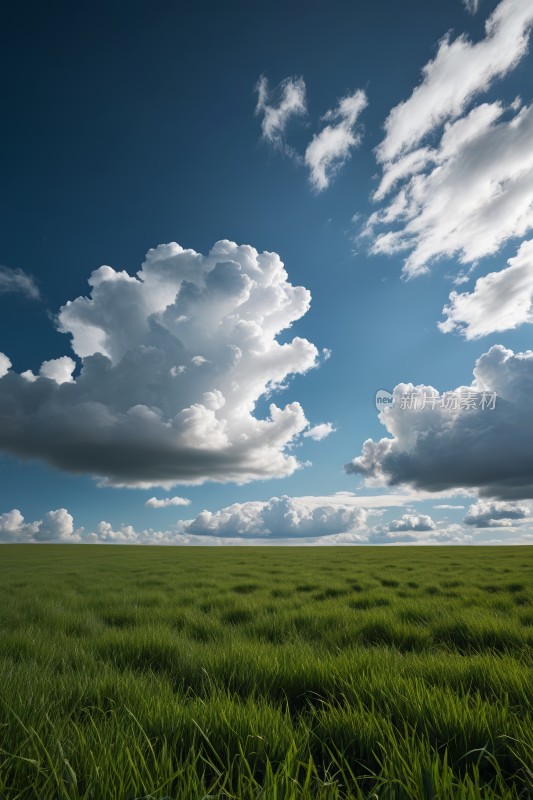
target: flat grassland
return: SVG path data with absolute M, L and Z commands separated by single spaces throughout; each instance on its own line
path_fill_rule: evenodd
M 524 547 L 171 548 L 81 545 L 4 545 L 0 547 L 0 797 L 4 800 L 106 800 L 295 799 L 460 800 L 533 797 L 531 701 L 533 628 L 532 549 Z

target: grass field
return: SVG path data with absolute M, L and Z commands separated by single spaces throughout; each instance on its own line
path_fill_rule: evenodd
M 371 798 L 375 800 L 474 798 L 533 798 L 533 728 L 530 714 L 533 632 L 532 550 L 524 547 L 430 548 L 174 548 L 74 545 L 3 545 L 0 549 L 0 798 L 100 800 L 234 798 L 265 800 Z

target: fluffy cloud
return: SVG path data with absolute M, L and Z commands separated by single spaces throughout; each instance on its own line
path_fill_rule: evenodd
M 72 515 L 63 507 L 54 511 L 47 512 L 39 526 L 38 531 L 33 535 L 36 541 L 78 542 L 81 541 L 81 531 L 74 529 L 74 523 Z
M 470 387 L 460 387 L 434 401 L 430 399 L 438 394 L 434 387 L 399 384 L 394 391 L 395 404 L 381 411 L 380 419 L 391 436 L 377 441 L 369 439 L 364 443 L 362 454 L 345 466 L 347 473 L 363 475 L 370 483 L 393 486 L 405 484 L 413 488 L 431 491 L 447 491 L 459 487 L 475 489 L 483 495 L 505 499 L 533 498 L 533 419 L 531 413 L 533 393 L 533 350 L 517 354 L 497 344 L 478 359 L 474 371 L 474 380 Z M 416 408 L 405 407 L 405 400 L 416 396 L 420 398 Z M 423 408 L 423 397 L 430 398 Z
M 533 106 L 520 107 L 518 102 L 510 109 L 497 102 L 478 106 L 464 117 L 446 126 L 439 144 L 436 148 L 425 147 L 407 155 L 386 170 L 374 199 L 382 199 L 399 180 L 401 185 L 388 203 L 370 216 L 363 233 L 373 238 L 371 252 L 390 254 L 408 253 L 403 272 L 408 278 L 426 271 L 431 261 L 444 257 L 457 257 L 462 264 L 472 263 L 485 256 L 495 253 L 508 238 L 524 236 L 533 226 Z
M 19 509 L 14 509 L 9 512 L 0 514 L 0 542 L 80 542 L 82 530 L 74 530 L 73 518 L 66 509 L 61 508 L 46 513 L 43 520 L 26 523 Z
M 39 531 L 40 522 L 26 523 L 21 513 L 18 509 L 14 509 L 8 512 L 0 514 L 0 542 L 17 542 L 32 541 L 34 534 Z
M 10 369 L 12 365 L 10 360 L 4 353 L 0 352 L 0 378 L 4 377 Z
M 318 441 L 322 440 L 328 436 L 336 430 L 331 422 L 325 423 L 319 424 L 310 428 L 304 432 L 303 436 Z
M 38 458 L 66 471 L 91 474 L 110 484 L 145 487 L 212 481 L 246 481 L 290 474 L 300 465 L 287 448 L 309 425 L 298 401 L 281 408 L 271 402 L 268 418 L 258 418 L 254 413 L 258 400 L 283 385 L 288 376 L 305 372 L 317 365 L 318 351 L 314 345 L 299 336 L 281 345 L 276 336 L 305 314 L 310 304 L 310 291 L 292 285 L 278 255 L 222 240 L 205 256 L 172 243 L 150 250 L 136 277 L 104 265 L 90 275 L 91 296 L 79 297 L 63 306 L 58 315 L 59 330 L 71 336 L 72 349 L 82 364 L 79 374 L 73 378 L 73 360 L 67 357 L 44 364 L 39 377 L 7 371 L 7 359 L 0 368 L 0 449 L 24 458 Z
M 182 525 L 183 532 L 193 534 L 214 534 L 222 536 L 266 536 L 287 538 L 296 537 L 313 537 L 329 535 L 364 528 L 367 514 L 366 510 L 360 507 L 332 502 L 321 505 L 309 504 L 302 498 L 294 498 L 283 496 L 270 498 L 267 502 L 255 501 L 237 503 L 214 512 L 204 511 Z
M 306 88 L 303 78 L 288 78 L 281 82 L 271 93 L 267 78 L 262 75 L 255 87 L 258 97 L 255 113 L 262 116 L 261 126 L 263 138 L 271 144 L 291 154 L 293 150 L 284 143 L 284 136 L 286 128 L 291 117 L 305 115 L 307 111 L 306 104 Z M 278 101 L 276 105 L 272 103 L 272 97 L 276 97 Z
M 390 522 L 369 527 L 367 520 L 372 515 L 382 516 L 382 510 L 412 502 L 415 498 L 413 494 L 359 496 L 349 492 L 340 492 L 331 496 L 287 497 L 274 497 L 267 501 L 252 501 L 233 505 L 213 512 L 203 511 L 193 519 L 178 521 L 168 530 L 140 529 L 123 523 L 117 526 L 102 520 L 93 531 L 86 532 L 81 528 L 75 530 L 73 517 L 64 507 L 47 513 L 41 520 L 26 523 L 18 508 L 0 515 L 0 542 L 114 544 L 185 546 L 218 546 L 286 544 L 291 545 L 325 545 L 466 544 L 473 540 L 464 526 L 434 521 L 429 515 L 409 512 Z M 465 520 L 467 525 L 481 528 L 496 527 L 510 527 L 512 521 L 523 520 L 528 512 L 527 505 L 480 501 L 471 507 Z M 529 534 L 525 533 L 516 542 L 525 542 Z M 506 538 L 497 543 L 515 543 Z
M 497 527 L 509 527 L 528 516 L 528 507 L 523 504 L 509 503 L 498 501 L 487 501 L 481 500 L 469 507 L 468 512 L 464 518 L 464 523 L 473 526 L 480 528 Z
M 31 299 L 36 300 L 40 298 L 40 291 L 33 277 L 29 275 L 20 269 L 13 269 L 0 265 L 0 295 L 6 293 L 20 293 Z
M 370 529 L 367 538 L 369 544 L 403 543 L 431 541 L 432 544 L 438 540 L 447 541 L 449 537 L 448 533 L 433 535 L 438 527 L 430 516 L 423 514 L 419 515 L 406 513 L 401 518 L 393 520 L 386 524 L 377 525 Z M 455 538 L 456 533 L 454 529 L 452 538 Z M 431 532 L 431 536 L 426 535 Z
M 476 95 L 488 89 L 493 81 L 507 74 L 527 52 L 530 28 L 533 23 L 533 6 L 529 0 L 502 0 L 488 19 L 485 26 L 485 38 L 474 44 L 463 34 L 452 41 L 448 33 L 441 41 L 435 58 L 424 66 L 421 81 L 409 98 L 392 109 L 385 123 L 385 137 L 377 151 L 380 162 L 390 162 L 407 151 L 412 150 L 429 133 L 448 119 L 457 118 Z M 471 1 L 467 4 L 474 11 L 478 4 Z
M 388 530 L 391 532 L 413 531 L 420 532 L 424 532 L 436 529 L 436 525 L 429 515 L 423 515 L 404 514 L 400 519 L 394 520 L 388 525 Z
M 509 266 L 498 272 L 493 272 L 477 280 L 473 292 L 460 294 L 454 291 L 450 295 L 450 304 L 444 307 L 443 312 L 448 318 L 443 322 L 439 323 L 439 327 L 443 332 L 460 331 L 467 339 L 472 340 L 491 333 L 515 328 L 522 324 L 533 322 L 533 239 L 522 243 L 516 256 L 508 261 Z
M 177 496 L 172 497 L 159 499 L 155 497 L 148 499 L 145 503 L 146 507 L 155 509 L 180 506 L 185 506 L 189 505 L 191 501 L 188 499 Z
M 360 144 L 361 135 L 356 129 L 359 116 L 367 105 L 367 98 L 364 90 L 359 90 L 340 100 L 335 108 L 330 110 L 324 115 L 323 120 L 330 123 L 323 128 L 313 139 L 306 149 L 305 162 L 310 171 L 310 181 L 315 190 L 320 191 L 328 187 L 331 180 L 351 155 L 351 151 Z

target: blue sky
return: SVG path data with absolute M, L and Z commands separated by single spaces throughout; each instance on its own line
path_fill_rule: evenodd
M 175 3 L 15 4 L 1 10 L 3 125 L 0 272 L 0 541 L 122 541 L 176 543 L 423 543 L 529 542 L 533 528 L 533 459 L 531 322 L 533 318 L 533 188 L 530 31 L 533 21 L 529 0 L 356 3 L 306 3 L 305 13 L 280 3 L 183 6 Z M 438 390 L 497 394 L 495 410 L 404 410 L 401 395 L 414 391 Z M 394 391 L 395 405 L 379 416 L 373 399 L 378 389 Z M 144 504 L 152 499 L 186 498 L 163 507 Z M 164 249 L 174 241 L 185 251 Z M 153 248 L 142 276 L 135 277 Z

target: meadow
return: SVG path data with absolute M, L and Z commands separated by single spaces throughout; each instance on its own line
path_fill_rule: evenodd
M 533 732 L 531 709 L 533 626 L 532 548 L 520 547 L 185 548 L 77 545 L 1 545 L 0 550 L 0 797 L 4 800 L 310 800 L 462 800 L 533 797 Z

